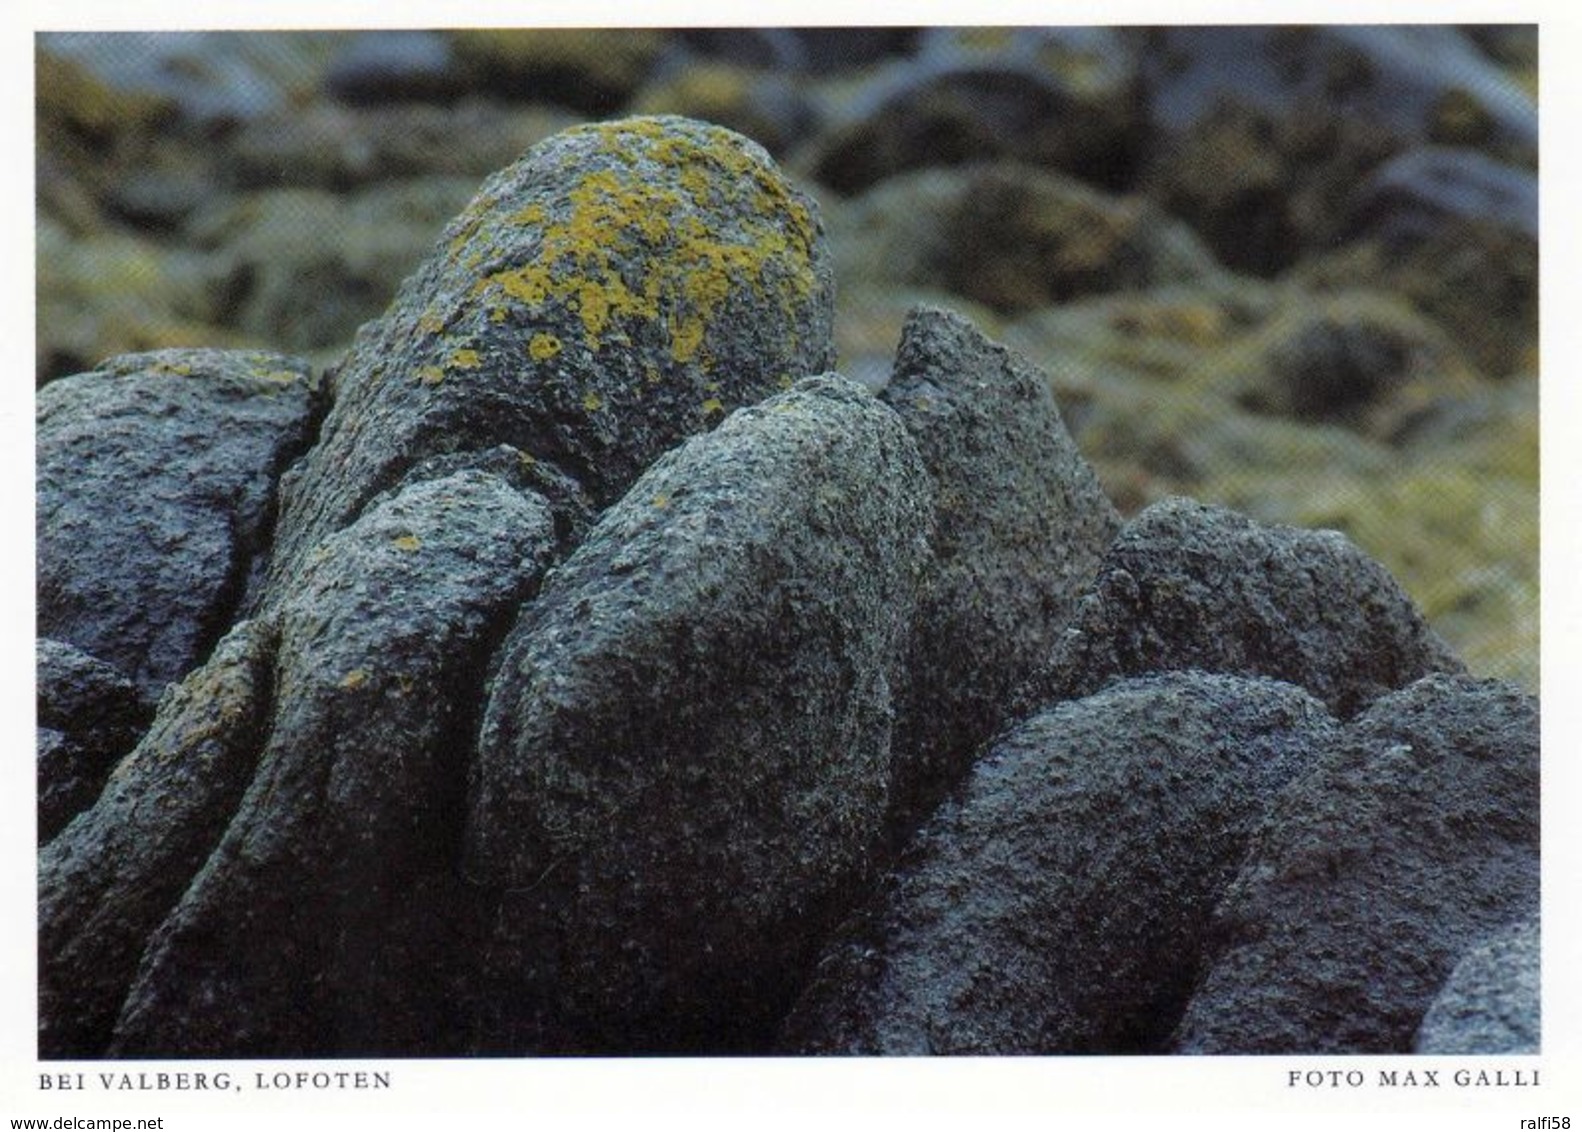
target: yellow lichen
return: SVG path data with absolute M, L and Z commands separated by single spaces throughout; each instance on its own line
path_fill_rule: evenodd
M 450 356 L 446 364 L 448 368 L 452 368 L 468 370 L 478 368 L 481 364 L 481 358 L 477 350 L 468 348 L 456 349 Z
M 582 402 L 584 409 L 590 413 L 599 411 L 604 407 L 604 402 L 601 396 L 595 391 L 590 391 L 585 394 Z
M 724 412 L 724 406 L 720 399 L 716 397 L 712 397 L 702 402 L 701 409 L 703 415 L 708 416 Z
M 434 365 L 424 365 L 417 370 L 417 376 L 422 383 L 428 385 L 437 385 L 444 381 L 445 374 L 443 369 Z
M 714 139 L 678 134 L 663 122 L 640 120 L 582 127 L 572 133 L 594 132 L 604 150 L 631 170 L 600 168 L 583 173 L 569 190 L 563 207 L 548 208 L 536 203 L 513 212 L 507 222 L 537 226 L 540 238 L 533 261 L 489 274 L 474 285 L 474 296 L 489 295 L 489 317 L 496 322 L 506 318 L 505 299 L 534 312 L 551 302 L 578 316 L 588 348 L 596 353 L 622 322 L 661 323 L 669 328 L 671 358 L 677 363 L 708 362 L 704 355 L 707 330 L 732 295 L 747 287 L 762 293 L 765 265 L 799 254 L 805 261 L 816 238 L 811 214 L 774 172 L 720 133 Z M 786 274 L 777 294 L 784 306 L 807 298 L 814 278 L 803 262 Z M 746 206 L 747 219 L 730 232 L 712 232 L 699 213 L 719 212 L 723 204 Z M 462 223 L 457 238 L 470 237 L 478 225 Z
M 339 683 L 340 687 L 347 690 L 354 690 L 367 682 L 369 675 L 365 670 L 358 668 L 347 672 Z
M 529 341 L 528 352 L 535 361 L 545 361 L 559 354 L 562 349 L 562 344 L 556 335 L 545 332 L 541 332 L 534 335 Z
M 404 552 L 413 552 L 421 548 L 422 544 L 421 540 L 417 535 L 408 534 L 392 539 L 392 544 L 395 548 Z

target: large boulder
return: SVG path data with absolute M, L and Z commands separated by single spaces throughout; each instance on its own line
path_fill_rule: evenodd
M 236 619 L 267 557 L 273 523 L 275 488 L 286 464 L 307 446 L 316 415 L 311 377 L 305 362 L 275 354 L 213 350 L 178 350 L 114 358 L 95 371 L 52 382 L 37 394 L 38 633 L 70 643 L 131 677 L 148 703 L 198 664 Z
M 935 486 L 933 561 L 923 583 L 899 725 L 896 776 L 898 813 L 925 810 L 961 777 L 975 749 L 1003 724 L 1011 694 L 1049 652 L 1121 522 L 1066 430 L 1045 376 L 1019 355 L 988 340 L 963 318 L 940 309 L 918 308 L 904 325 L 893 372 L 880 397 L 897 412 L 915 440 Z
M 817 976 L 787 1025 L 785 1046 L 802 1053 L 893 1054 L 1018 1054 L 1159 1052 L 1191 991 L 1210 911 L 1234 876 L 1252 834 L 1280 789 L 1304 768 L 1339 728 L 1319 703 L 1296 688 L 1264 680 L 1182 673 L 1127 681 L 1081 701 L 1054 705 L 1009 732 L 976 764 L 959 800 L 949 802 L 920 833 L 877 900 L 851 921 L 820 961 Z
M 1096 577 L 1049 660 L 1023 692 L 1025 704 L 1083 696 L 1120 677 L 1183 669 L 1269 677 L 1302 686 L 1344 719 L 1383 695 L 1432 672 L 1464 672 L 1464 666 L 1433 632 L 1388 572 L 1337 532 L 1264 525 L 1230 511 L 1180 498 L 1152 505 L 1128 523 L 1107 552 Z
M 551 577 L 506 640 L 484 718 L 466 840 L 469 875 L 498 893 L 498 937 L 489 945 L 508 1009 L 547 1011 L 565 1022 L 567 1047 L 586 1052 L 726 1051 L 759 1044 L 788 1002 L 822 929 L 869 867 L 883 831 L 891 769 L 892 720 L 932 512 L 929 478 L 900 419 L 852 382 L 825 375 L 805 381 L 659 459 Z
M 1214 912 L 1206 971 L 1171 1042 L 1175 1052 L 1254 1054 L 1407 1053 L 1451 970 L 1467 951 L 1539 906 L 1539 721 L 1536 701 L 1511 685 L 1435 674 L 1377 702 L 1275 802 L 1239 874 Z
M 425 456 L 504 443 L 577 477 L 601 506 L 613 502 L 648 464 L 687 435 L 713 427 L 730 411 L 832 365 L 833 282 L 815 206 L 786 182 L 759 146 L 723 129 L 676 118 L 645 118 L 574 128 L 550 138 L 485 183 L 380 321 L 363 328 L 333 386 L 336 398 L 318 445 L 283 486 L 273 598 L 322 538 L 350 522 L 367 502 Z

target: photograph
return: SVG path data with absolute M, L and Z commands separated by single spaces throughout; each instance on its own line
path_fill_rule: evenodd
M 1570 361 L 1569 105 L 1573 19 L 1532 9 L 1088 6 L 847 11 L 622 5 L 357 7 L 26 4 L 7 33 L 18 97 L 14 343 L 32 341 L 33 388 L 3 403 L 17 476 L 8 723 L 36 757 L 10 771 L 3 1117 L 11 1129 L 424 1128 L 454 1117 L 562 1126 L 594 1114 L 779 1125 L 894 1114 L 1164 1126 L 1564 1130 L 1581 1117 L 1570 699 L 1572 398 L 1546 371 Z

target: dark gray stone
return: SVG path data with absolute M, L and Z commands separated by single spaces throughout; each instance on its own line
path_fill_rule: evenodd
M 816 180 L 843 194 L 859 193 L 890 177 L 925 167 L 1011 159 L 1077 176 L 1105 186 L 1118 186 L 1129 177 L 1143 136 L 1144 108 L 1135 72 L 1085 65 L 1025 41 L 1038 33 L 1020 33 L 1023 49 L 1015 50 L 1018 32 L 1009 32 L 1012 50 L 980 53 L 935 49 L 920 57 L 887 66 L 833 106 L 832 121 L 798 161 Z
M 1228 510 L 1174 498 L 1151 506 L 1127 523 L 1108 551 L 1097 576 L 1049 661 L 1025 690 L 1021 702 L 1027 706 L 1085 695 L 1118 677 L 1182 669 L 1271 677 L 1304 687 L 1344 719 L 1383 695 L 1432 672 L 1462 672 L 1465 668 L 1431 629 L 1389 573 L 1338 533 L 1261 524 Z
M 855 384 L 828 374 L 731 416 L 720 428 L 659 459 L 551 577 L 507 639 L 485 717 L 467 838 L 470 875 L 501 894 L 493 953 L 504 1001 L 540 1002 L 570 1021 L 571 1047 L 585 1052 L 738 1051 L 760 1041 L 792 997 L 798 972 L 881 839 L 888 793 L 892 713 L 933 507 L 927 474 L 899 418 Z
M 246 788 L 267 733 L 277 641 L 270 625 L 243 621 L 216 648 L 213 657 L 167 694 L 146 736 L 117 767 L 96 802 L 39 851 L 39 1053 L 46 1058 L 86 1058 L 101 1056 L 148 936 L 172 908 L 220 838 Z
M 456 873 L 468 760 L 488 658 L 556 547 L 548 505 L 485 472 L 464 469 L 444 478 L 416 483 L 370 507 L 356 523 L 320 544 L 273 613 L 281 640 L 274 698 L 256 771 L 225 833 L 191 886 L 149 939 L 109 1049 L 116 1056 L 346 1055 L 419 1050 L 441 1030 L 451 986 L 441 976 L 452 959 L 442 948 L 455 896 L 445 885 Z
M 933 564 L 924 578 L 899 726 L 895 790 L 900 810 L 925 810 L 959 780 L 976 748 L 1004 723 L 1010 695 L 1048 654 L 1121 522 L 1063 424 L 1046 376 L 1019 355 L 990 341 L 958 315 L 921 307 L 905 323 L 892 375 L 880 397 L 898 413 L 915 439 L 935 486 Z
M 1423 1019 L 1417 1032 L 1414 1053 L 1459 1056 L 1501 1054 L 1536 1054 L 1540 1052 L 1541 984 L 1541 954 L 1539 921 L 1536 914 L 1516 922 L 1473 949 L 1459 961 Z
M 1457 961 L 1471 948 L 1539 905 L 1539 723 L 1537 701 L 1510 684 L 1434 675 L 1379 701 L 1350 725 L 1344 738 L 1276 800 L 1246 862 L 1213 916 L 1210 961 L 1172 1042 L 1176 1053 L 1410 1053 L 1421 1022 Z
M 93 803 L 113 765 L 135 745 L 150 716 L 131 681 L 114 668 L 63 642 L 40 638 L 36 643 L 38 749 L 37 772 L 38 843 L 49 841 L 76 814 Z
M 687 435 L 711 428 L 728 412 L 832 364 L 833 280 L 814 204 L 788 185 L 759 146 L 727 131 L 678 118 L 643 118 L 575 128 L 558 134 L 485 183 L 471 205 L 447 228 L 429 261 L 404 284 L 389 312 L 361 333 L 335 383 L 336 400 L 316 449 L 285 484 L 273 582 L 276 593 L 323 537 L 347 524 L 371 498 L 428 455 L 507 443 L 576 477 L 600 507 L 614 501 L 648 464 Z
M 976 765 L 959 801 L 950 801 L 920 833 L 878 902 L 845 928 L 786 1027 L 786 1047 L 802 1053 L 894 1054 L 1156 1053 L 1167 1039 L 1193 986 L 1209 912 L 1234 876 L 1248 840 L 1279 790 L 1327 744 L 1338 727 L 1321 705 L 1296 688 L 1269 681 L 1183 673 L 1127 681 L 1084 700 L 1053 706 L 1006 734 Z
M 307 363 L 281 355 L 222 350 L 175 350 L 113 358 L 96 371 L 51 382 L 37 394 L 38 632 L 72 644 L 130 676 L 148 702 L 198 664 L 233 622 L 265 554 L 274 516 L 274 492 L 283 467 L 309 443 L 315 412 Z
M 441 33 L 432 31 L 369 31 L 358 34 L 339 49 L 327 64 L 324 80 L 325 90 L 335 98 L 350 104 L 375 104 L 404 99 L 448 99 L 460 93 L 464 82 L 450 45 Z

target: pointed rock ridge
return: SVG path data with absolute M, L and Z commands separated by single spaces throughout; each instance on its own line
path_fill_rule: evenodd
M 1126 680 L 1084 700 L 1055 705 L 1008 732 L 976 763 L 959 797 L 946 802 L 921 830 L 876 901 L 848 922 L 824 955 L 784 1034 L 788 1051 L 871 1055 L 1119 1053 L 1158 1052 L 1191 992 L 1208 910 L 1233 879 L 1251 836 L 1278 793 L 1339 730 L 1321 704 L 1297 688 L 1272 681 L 1189 673 Z
M 455 876 L 478 694 L 492 650 L 538 582 L 556 547 L 553 519 L 545 500 L 481 469 L 467 468 L 381 496 L 351 526 L 326 539 L 295 576 L 292 591 L 266 617 L 279 634 L 276 679 L 256 769 L 213 852 L 147 941 L 108 1050 L 112 1056 L 293 1056 L 413 1052 L 440 1026 L 447 987 L 435 977 L 447 960 L 440 921 L 450 914 L 444 880 Z
M 276 483 L 283 470 L 308 444 L 316 413 L 309 366 L 297 358 L 250 351 L 183 349 L 113 357 L 96 370 L 51 382 L 36 394 L 38 628 L 40 635 L 68 642 L 131 677 L 148 706 L 203 659 L 236 618 L 272 532 Z
M 990 341 L 963 318 L 947 311 L 918 307 L 904 325 L 891 379 L 879 396 L 897 412 L 913 436 L 936 488 L 932 563 L 925 576 L 898 725 L 895 798 L 899 816 L 925 811 L 959 780 L 974 750 L 1004 724 L 1010 695 L 1049 653 L 1122 521 L 1065 429 L 1045 375 L 1018 354 Z
M 1433 672 L 1462 673 L 1466 668 L 1425 621 L 1390 573 L 1338 532 L 1260 524 L 1229 510 L 1180 498 L 1154 504 L 1128 522 L 1106 554 L 1097 576 L 1046 665 L 1018 698 L 1029 706 L 1086 695 L 1117 677 L 1180 669 L 1272 677 L 1304 688 L 1345 719 L 1376 699 Z
M 1279 1054 L 1408 1053 L 1431 1005 L 1462 956 L 1516 919 L 1537 912 L 1539 891 L 1539 718 L 1537 701 L 1510 684 L 1434 674 L 1376 702 L 1349 726 L 1342 740 L 1289 785 L 1272 806 L 1249 855 L 1213 915 L 1205 971 L 1173 1039 L 1174 1053 Z
M 576 478 L 600 507 L 612 503 L 651 461 L 687 436 L 715 426 L 730 412 L 833 365 L 833 276 L 816 205 L 787 182 L 760 146 L 724 129 L 681 118 L 655 116 L 576 127 L 549 138 L 489 180 L 443 234 L 432 257 L 404 284 L 385 316 L 362 329 L 334 383 L 335 402 L 316 447 L 285 484 L 270 600 L 280 600 L 307 554 L 416 463 L 435 454 L 507 444 Z
M 1540 1053 L 1541 981 L 1540 919 L 1535 913 L 1519 920 L 1471 950 L 1459 961 L 1422 1021 L 1413 1052 L 1424 1054 L 1454 1055 L 1535 1054 Z
M 788 1005 L 802 967 L 882 839 L 889 776 L 894 687 L 900 678 L 933 504 L 928 476 L 899 418 L 853 382 L 829 374 L 803 381 L 664 456 L 612 508 L 524 611 L 505 643 L 483 722 L 467 840 L 471 879 L 501 893 L 491 948 L 501 983 L 496 998 L 525 1015 L 538 1003 L 569 1025 L 568 1049 L 590 1052 L 724 1052 L 755 1048 Z

